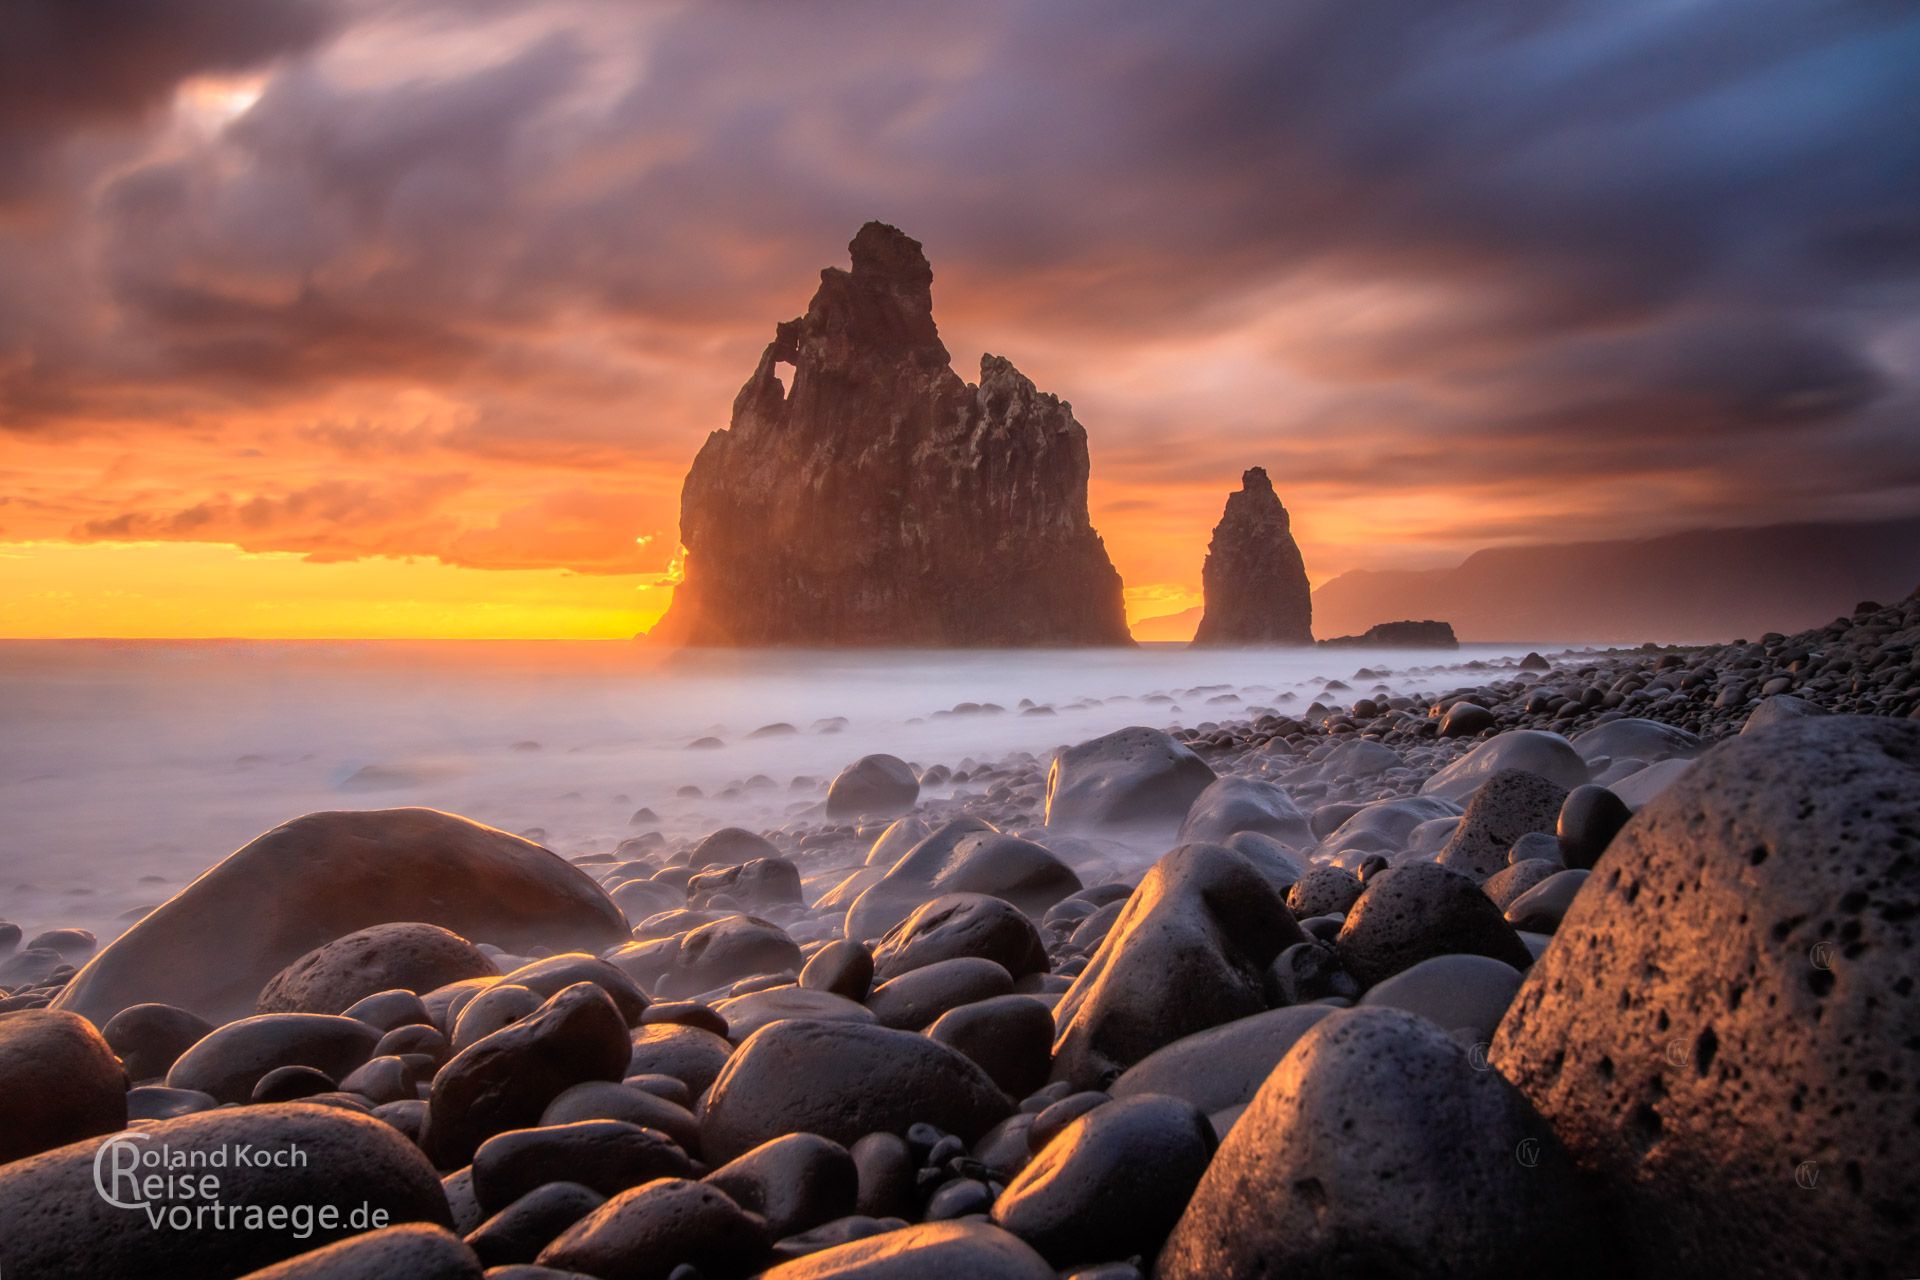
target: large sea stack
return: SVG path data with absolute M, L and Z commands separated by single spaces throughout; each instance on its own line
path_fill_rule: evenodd
M 1289 518 L 1263 468 L 1255 467 L 1244 471 L 1241 490 L 1229 495 L 1222 518 L 1214 530 L 1203 569 L 1204 612 L 1193 641 L 1201 645 L 1307 645 L 1313 643 L 1311 596 L 1302 556 L 1290 532 Z
M 1120 580 L 1089 520 L 1087 435 L 1065 402 L 1041 391 L 1002 356 L 984 355 L 977 387 L 954 374 L 932 317 L 932 271 L 919 243 L 891 226 L 871 221 L 851 241 L 851 271 L 828 267 L 804 316 L 781 324 L 734 404 L 730 428 L 710 434 L 683 484 L 681 520 L 686 574 L 656 635 L 687 645 L 1051 646 L 1128 644 Z M 780 381 L 780 364 L 792 365 L 791 388 Z

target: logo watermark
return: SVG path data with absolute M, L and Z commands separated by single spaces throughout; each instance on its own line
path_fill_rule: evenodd
M 109 1136 L 96 1151 L 93 1164 L 94 1185 L 102 1200 L 116 1208 L 144 1213 L 152 1230 L 203 1231 L 268 1231 L 288 1233 L 303 1241 L 318 1232 L 375 1230 L 390 1224 L 389 1211 L 363 1203 L 350 1209 L 336 1204 L 255 1204 L 235 1201 L 226 1195 L 222 1176 L 254 1170 L 305 1169 L 310 1156 L 294 1142 L 282 1146 L 248 1143 L 231 1143 L 182 1149 L 154 1141 L 151 1132 L 131 1130 Z

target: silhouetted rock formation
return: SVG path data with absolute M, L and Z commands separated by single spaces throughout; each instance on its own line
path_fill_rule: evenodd
M 1311 595 L 1302 557 L 1291 535 L 1288 514 L 1277 497 L 1263 468 L 1255 467 L 1245 471 L 1241 490 L 1229 496 L 1221 521 L 1216 525 L 1203 567 L 1204 612 L 1193 640 L 1196 645 L 1311 644 Z
M 735 401 L 730 428 L 710 435 L 687 476 L 682 495 L 681 538 L 687 550 L 685 577 L 656 635 L 692 645 L 1098 645 L 1131 643 L 1124 620 L 1121 582 L 1088 518 L 1088 442 L 1068 403 L 1040 391 L 1003 357 L 984 355 L 978 387 L 954 374 L 931 313 L 931 269 L 918 243 L 892 227 L 871 221 L 851 241 L 852 269 L 827 268 L 804 317 L 782 324 Z M 794 365 L 790 391 L 775 372 L 781 362 Z
M 1459 645 L 1452 626 L 1446 621 L 1424 620 L 1380 623 L 1369 628 L 1364 634 L 1335 637 L 1320 641 L 1323 646 L 1342 647 L 1392 647 L 1457 649 Z

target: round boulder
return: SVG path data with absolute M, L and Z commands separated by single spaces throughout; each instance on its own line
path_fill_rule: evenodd
M 1045 819 L 1047 826 L 1147 827 L 1174 830 L 1184 821 L 1195 800 L 1215 781 L 1215 772 L 1197 754 L 1162 731 L 1134 725 L 1061 751 L 1052 762 L 1047 779 Z
M 29 1009 L 0 1014 L 0 1164 L 124 1127 L 128 1118 L 128 1079 L 108 1042 L 86 1020 L 74 1014 L 42 1009 Z
M 917 1033 L 855 1023 L 782 1020 L 763 1027 L 738 1048 L 715 1081 L 702 1107 L 703 1150 L 710 1161 L 729 1160 L 772 1138 L 795 1132 L 815 1133 L 847 1146 L 875 1131 L 903 1133 L 916 1122 L 929 1123 L 970 1143 L 1008 1114 L 1012 1107 L 984 1071 L 961 1053 Z
M 1048 968 L 1047 952 L 1032 921 L 1012 904 L 997 898 L 975 893 L 947 894 L 925 903 L 886 934 L 873 951 L 874 977 L 884 983 L 925 965 L 961 957 L 978 957 L 996 962 L 1015 978 Z
M 462 980 L 497 975 L 497 968 L 477 947 L 453 932 L 432 924 L 405 922 L 376 925 L 333 940 L 297 959 L 267 982 L 258 997 L 258 1013 L 298 1012 L 340 1014 L 366 996 L 395 989 L 420 993 Z
M 941 1221 L 915 1225 L 843 1244 L 782 1264 L 764 1273 L 761 1280 L 925 1280 L 929 1277 L 965 1277 L 969 1280 L 1057 1280 L 1054 1268 L 1022 1241 L 998 1227 L 975 1221 Z
M 1345 919 L 1334 943 L 1343 967 L 1365 988 L 1432 957 L 1451 954 L 1483 955 L 1524 970 L 1532 961 L 1529 951 L 1499 910 L 1471 878 L 1433 863 L 1415 862 L 1390 868 L 1370 879 Z
M 835 778 L 829 788 L 826 804 L 827 816 L 835 818 L 894 815 L 910 811 L 919 797 L 919 783 L 911 766 L 897 757 L 885 754 L 870 754 L 847 766 Z
M 1587 765 L 1564 737 L 1548 731 L 1519 729 L 1503 732 L 1480 743 L 1456 761 L 1435 773 L 1421 788 L 1421 795 L 1462 803 L 1485 780 L 1503 769 L 1517 769 L 1542 776 L 1566 789 L 1581 785 L 1589 780 Z
M 1912 1268 L 1913 1224 L 1890 1207 L 1920 1204 L 1920 1165 L 1912 1156 L 1913 1097 L 1920 1084 L 1920 1004 L 1895 995 L 1912 987 L 1920 918 L 1920 723 L 1829 715 L 1787 721 L 1719 743 L 1620 831 L 1517 996 L 1493 1043 L 1493 1064 L 1534 1101 L 1580 1160 L 1623 1202 L 1618 1231 L 1622 1269 L 1773 1276 L 1898 1273 Z
M 325 1245 L 354 1230 L 352 1215 L 363 1207 L 383 1213 L 387 1222 L 449 1226 L 451 1219 L 442 1183 L 418 1148 L 390 1124 L 337 1107 L 291 1102 L 218 1110 L 150 1123 L 133 1135 L 116 1134 L 78 1142 L 0 1166 L 0 1212 L 7 1225 L 0 1253 L 8 1276 L 85 1276 L 93 1280 L 149 1280 L 156 1276 L 234 1277 Z M 197 1177 L 215 1157 L 223 1160 L 213 1199 L 242 1213 L 249 1207 L 300 1206 L 316 1210 L 313 1230 L 304 1237 L 260 1223 L 250 1230 L 228 1218 L 195 1212 L 209 1202 Z M 176 1182 L 168 1195 L 149 1197 L 150 1188 L 133 1180 L 155 1170 L 136 1161 L 148 1150 L 162 1151 L 197 1178 L 191 1189 Z M 167 1216 L 157 1231 L 142 1204 Z M 336 1217 L 322 1222 L 318 1210 L 331 1206 Z M 255 1157 L 236 1167 L 235 1151 Z M 118 1205 L 101 1196 L 101 1184 L 113 1193 Z
M 1156 1049 L 1195 1032 L 1265 1009 L 1263 973 L 1280 949 L 1305 939 L 1289 911 L 1264 877 L 1243 858 L 1220 845 L 1184 845 L 1163 856 L 1146 874 L 1094 955 L 1056 1006 L 1057 1037 L 1053 1075 L 1082 1089 L 1101 1089 Z
M 1287 1276 L 1442 1276 L 1567 1274 L 1593 1245 L 1580 1233 L 1584 1200 L 1571 1162 L 1521 1095 L 1433 1024 L 1396 1009 L 1372 1008 L 1333 1013 L 1309 1030 L 1283 1059 L 1224 1140 L 1158 1260 L 1155 1276 L 1171 1280 Z

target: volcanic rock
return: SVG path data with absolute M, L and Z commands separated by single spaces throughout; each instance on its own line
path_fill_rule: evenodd
M 1336 637 L 1320 641 L 1321 645 L 1329 647 L 1370 647 L 1458 649 L 1459 644 L 1450 622 L 1434 620 L 1404 620 L 1375 624 L 1362 634 Z
M 1263 971 L 1282 948 L 1305 939 L 1281 898 L 1246 860 L 1219 845 L 1185 845 L 1163 856 L 1146 874 L 1096 953 L 1057 1005 L 1054 1077 L 1083 1089 L 1101 1088 L 1153 1051 L 1186 1035 L 1264 1010 Z
M 978 387 L 954 374 L 932 317 L 932 272 L 919 244 L 893 227 L 871 221 L 851 241 L 851 271 L 828 267 L 804 317 L 781 324 L 734 404 L 730 427 L 709 436 L 685 480 L 680 516 L 687 573 L 655 635 L 693 645 L 889 645 L 988 646 L 1129 644 L 1118 577 L 1087 517 L 1087 436 L 1065 402 L 1039 391 L 1003 357 L 983 356 Z M 794 366 L 790 388 L 778 376 L 782 363 Z
M 1263 468 L 1254 466 L 1243 473 L 1241 490 L 1229 496 L 1221 519 L 1214 529 L 1203 568 L 1204 610 L 1193 640 L 1194 645 L 1311 645 L 1311 594 L 1302 556 L 1291 534 L 1288 515 Z
M 128 1119 L 126 1076 L 109 1043 L 85 1020 L 71 1013 L 33 1009 L 0 1014 L 0 1163 L 122 1128 Z
M 1920 898 L 1920 725 L 1898 719 L 1827 716 L 1792 719 L 1721 742 L 1623 828 L 1607 850 L 1516 998 L 1493 1043 L 1492 1062 L 1538 1105 L 1581 1163 L 1595 1170 L 1619 1199 L 1620 1269 L 1769 1276 L 1876 1274 L 1910 1269 L 1920 1167 L 1913 1158 L 1912 1103 L 1920 1071 L 1920 1025 L 1911 996 Z

